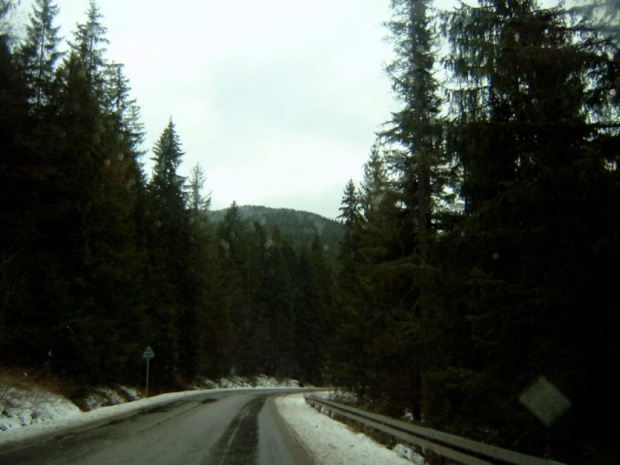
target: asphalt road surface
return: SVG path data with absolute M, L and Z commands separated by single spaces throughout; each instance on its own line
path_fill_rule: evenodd
M 189 399 L 145 410 L 127 417 L 109 420 L 100 424 L 61 433 L 36 442 L 22 444 L 8 450 L 0 450 L 0 465 L 58 465 L 62 464 L 91 465 L 175 465 L 267 465 L 312 465 L 312 460 L 291 434 L 283 420 L 278 414 L 273 401 L 275 395 L 282 394 L 282 390 L 248 390 L 198 395 Z

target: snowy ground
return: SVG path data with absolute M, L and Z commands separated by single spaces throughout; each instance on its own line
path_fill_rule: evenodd
M 89 398 L 88 405 L 94 409 L 84 413 L 74 404 L 63 397 L 34 389 L 27 392 L 16 390 L 9 392 L 9 388 L 5 388 L 0 401 L 0 448 L 8 444 L 27 440 L 31 440 L 67 429 L 115 420 L 149 408 L 186 398 L 213 392 L 220 389 L 197 390 L 165 394 L 115 405 L 97 408 L 98 404 L 112 400 L 123 401 L 122 397 L 112 391 L 101 390 Z M 395 464 L 411 465 L 412 462 L 400 457 L 397 453 L 382 446 L 362 434 L 353 432 L 350 428 L 319 413 L 306 404 L 302 394 L 294 394 L 277 399 L 276 403 L 278 410 L 295 434 L 315 459 L 318 465 L 328 464 L 332 465 L 356 463 L 356 465 Z M 239 378 L 229 379 L 223 382 L 224 389 L 253 387 L 262 388 L 272 388 L 276 385 L 282 386 L 275 380 L 263 377 L 258 380 L 246 381 Z M 139 396 L 136 391 L 122 392 L 123 397 Z M 286 387 L 297 387 L 296 382 L 289 382 Z
M 206 392 L 214 392 L 210 391 L 190 391 L 165 394 L 149 398 L 107 407 L 103 407 L 87 412 L 83 412 L 74 404 L 66 399 L 56 396 L 50 397 L 49 403 L 36 406 L 36 410 L 26 404 L 19 408 L 20 413 L 16 415 L 12 414 L 13 418 L 25 419 L 23 423 L 12 423 L 3 418 L 2 423 L 6 426 L 7 422 L 12 428 L 0 432 L 0 447 L 7 444 L 32 439 L 66 429 L 83 426 L 103 420 L 112 420 L 121 417 L 126 416 L 138 411 Z M 42 419 L 26 425 L 29 418 L 35 416 Z
M 320 413 L 307 405 L 303 393 L 277 398 L 276 403 L 278 410 L 297 437 L 314 458 L 318 465 L 346 465 L 350 464 L 363 465 L 389 464 L 400 465 L 411 465 L 412 462 L 403 458 L 393 451 L 386 448 L 363 434 L 354 432 L 351 428 Z
M 9 441 L 16 441 L 23 437 L 35 436 L 59 429 L 77 426 L 112 416 L 125 415 L 139 410 L 175 400 L 179 397 L 191 396 L 207 391 L 212 392 L 216 389 L 271 388 L 278 387 L 295 388 L 300 386 L 296 380 L 280 381 L 274 378 L 260 375 L 252 378 L 236 377 L 222 378 L 216 381 L 204 379 L 194 386 L 192 391 L 166 394 L 146 399 L 137 390 L 122 386 L 115 390 L 107 388 L 93 388 L 86 397 L 79 402 L 81 409 L 74 403 L 61 396 L 42 389 L 33 384 L 14 378 L 10 382 L 0 383 L 0 445 Z
M 11 386 L 2 388 L 2 396 L 0 396 L 0 442 L 11 432 L 26 427 L 47 424 L 56 420 L 78 416 L 83 412 L 73 403 L 61 396 L 32 387 L 19 387 Z

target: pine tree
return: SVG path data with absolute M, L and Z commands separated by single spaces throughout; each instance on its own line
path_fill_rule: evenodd
M 403 195 L 403 199 L 412 216 L 412 226 L 416 234 L 416 254 L 421 264 L 426 264 L 429 259 L 433 199 L 441 196 L 443 187 L 439 181 L 438 168 L 441 163 L 442 129 L 439 114 L 440 101 L 437 95 L 437 83 L 434 76 L 434 42 L 428 0 L 393 0 L 391 4 L 394 17 L 387 25 L 392 33 L 397 58 L 387 67 L 395 94 L 404 103 L 404 108 L 393 114 L 392 120 L 388 123 L 390 127 L 383 135 L 390 142 L 396 145 L 390 158 L 391 168 L 398 173 L 399 188 Z
M 185 313 L 180 315 L 178 325 L 185 342 L 180 347 L 180 358 L 184 375 L 189 381 L 200 375 L 217 376 L 227 368 L 223 344 L 228 334 L 229 321 L 225 309 L 225 298 L 220 276 L 220 267 L 214 230 L 208 218 L 209 197 L 205 197 L 203 193 L 206 176 L 199 164 L 192 168 L 186 190 L 187 206 L 189 217 L 188 228 L 191 251 L 186 264 L 186 276 L 180 286 L 180 297 L 185 301 Z
M 71 52 L 58 71 L 56 89 L 50 96 L 49 112 L 42 113 L 46 118 L 40 121 L 33 146 L 45 155 L 45 160 L 53 177 L 54 190 L 49 205 L 38 226 L 40 255 L 37 273 L 42 273 L 43 292 L 38 300 L 40 313 L 51 315 L 49 351 L 53 353 L 53 368 L 85 383 L 97 382 L 103 379 L 114 380 L 135 371 L 135 354 L 139 352 L 142 301 L 141 278 L 142 257 L 136 242 L 135 210 L 142 181 L 141 168 L 137 160 L 135 141 L 126 138 L 119 116 L 109 111 L 103 91 L 105 71 L 104 49 L 99 47 L 106 42 L 105 29 L 99 22 L 96 28 L 79 25 Z M 100 18 L 93 2 L 87 22 L 91 25 Z M 98 64 L 91 60 L 93 55 L 100 58 Z
M 145 137 L 144 127 L 141 121 L 140 110 L 137 101 L 130 96 L 131 88 L 129 85 L 129 81 L 123 72 L 123 65 L 116 63 L 111 63 L 105 67 L 105 91 L 103 103 L 105 113 L 111 117 L 111 124 L 113 124 L 119 140 L 128 146 L 132 158 L 136 163 L 144 153 L 141 147 Z
M 387 129 L 380 135 L 388 144 L 386 162 L 393 176 L 388 190 L 385 171 L 377 164 L 381 162 L 377 147 L 374 148 L 367 169 L 374 172 L 375 179 L 366 174 L 366 197 L 370 198 L 366 207 L 372 247 L 369 252 L 373 266 L 385 276 L 391 276 L 390 290 L 396 282 L 404 298 L 390 308 L 399 308 L 400 315 L 396 314 L 385 320 L 384 335 L 377 334 L 377 341 L 385 341 L 385 334 L 404 342 L 392 357 L 402 359 L 408 380 L 403 379 L 400 387 L 390 388 L 393 404 L 407 404 L 416 418 L 421 418 L 423 404 L 422 379 L 428 364 L 430 312 L 429 305 L 431 290 L 426 288 L 432 269 L 432 243 L 437 225 L 433 215 L 444 194 L 444 174 L 446 162 L 443 153 L 443 123 L 439 115 L 441 102 L 437 95 L 438 86 L 434 75 L 435 69 L 433 25 L 428 2 L 424 0 L 395 0 L 390 3 L 394 17 L 387 25 L 392 34 L 396 58 L 387 68 L 395 94 L 403 102 L 403 108 L 393 114 Z M 382 216 L 392 227 L 387 228 L 376 220 Z M 411 392 L 409 400 L 397 391 Z M 382 201 L 384 196 L 393 198 L 387 202 Z M 376 246 L 383 243 L 383 250 Z
M 310 247 L 305 242 L 302 246 L 299 256 L 297 267 L 297 300 L 295 304 L 296 316 L 295 324 L 296 352 L 296 358 L 298 366 L 297 376 L 302 380 L 318 385 L 323 382 L 325 363 L 325 343 L 330 336 L 328 322 L 331 315 L 331 276 L 319 235 L 315 233 L 314 239 Z
M 264 265 L 264 272 L 262 298 L 265 309 L 265 325 L 268 333 L 264 348 L 264 363 L 265 373 L 279 377 L 286 376 L 293 376 L 296 367 L 294 330 L 295 320 L 295 300 L 297 291 L 295 277 L 297 255 L 288 242 L 281 234 L 277 227 L 273 227 L 268 241 Z
M 363 349 L 363 337 L 360 322 L 360 314 L 358 306 L 361 287 L 358 275 L 358 268 L 361 260 L 359 250 L 361 246 L 361 239 L 363 224 L 360 202 L 360 195 L 354 181 L 350 180 L 345 187 L 341 203 L 339 220 L 343 221 L 344 233 L 339 245 L 339 251 L 336 270 L 336 278 L 338 287 L 337 298 L 337 310 L 334 323 L 335 329 L 333 340 L 329 341 L 330 372 L 334 382 L 342 386 L 348 386 L 351 390 L 362 379 L 362 375 L 358 372 L 361 366 L 359 360 L 364 358 Z
M 606 289 L 609 277 L 600 273 L 603 263 L 618 252 L 609 240 L 618 212 L 616 208 L 601 210 L 602 200 L 617 197 L 613 155 L 601 148 L 617 138 L 612 78 L 617 45 L 560 7 L 545 10 L 533 2 L 482 1 L 478 7 L 462 6 L 448 17 L 446 30 L 453 47 L 447 63 L 454 76 L 455 87 L 451 96 L 456 117 L 448 141 L 463 168 L 462 196 L 465 206 L 463 220 L 446 245 L 459 260 L 447 260 L 455 277 L 462 276 L 456 298 L 462 314 L 452 312 L 470 332 L 457 342 L 468 346 L 442 383 L 462 386 L 452 396 L 452 426 L 459 423 L 458 418 L 473 418 L 470 408 L 484 398 L 485 409 L 476 408 L 474 421 L 467 421 L 469 435 L 483 437 L 488 428 L 496 429 L 507 444 L 540 455 L 545 451 L 558 459 L 595 461 L 582 454 L 611 442 L 604 432 L 580 440 L 591 445 L 580 449 L 576 425 L 592 422 L 587 413 L 597 410 L 595 397 L 589 387 L 595 378 L 605 385 L 611 373 L 599 365 L 595 374 L 586 360 L 599 360 L 609 354 L 611 338 L 618 326 L 608 309 L 616 308 L 615 298 Z M 531 380 L 543 373 L 576 402 L 572 416 L 560 427 L 545 433 L 517 404 L 509 404 Z M 597 309 L 585 321 L 578 315 L 593 304 Z M 602 326 L 615 329 L 601 332 Z
M 3 359 L 14 363 L 20 360 L 32 361 L 36 356 L 39 345 L 36 341 L 32 346 L 23 345 L 27 338 L 28 326 L 33 315 L 28 269 L 28 265 L 33 257 L 27 248 L 34 238 L 33 232 L 36 214 L 36 198 L 28 168 L 32 166 L 32 155 L 23 141 L 31 126 L 28 115 L 27 90 L 23 77 L 18 71 L 15 58 L 10 52 L 8 36 L 0 32 L 0 347 Z M 0 2 L 0 22 L 8 11 L 9 3 Z
M 251 270 L 250 266 L 252 248 L 249 223 L 242 217 L 236 202 L 227 209 L 223 220 L 218 227 L 217 235 L 222 266 L 222 280 L 225 286 L 230 316 L 230 320 L 234 323 L 228 349 L 231 365 L 230 369 L 239 374 L 249 374 L 253 372 L 252 360 L 255 354 L 251 348 L 245 342 L 251 340 L 253 332 L 251 310 L 252 301 Z
M 58 91 L 51 94 L 49 127 L 42 125 L 41 136 L 52 136 L 45 142 L 55 141 L 47 159 L 55 175 L 54 183 L 57 190 L 54 203 L 40 225 L 42 236 L 40 246 L 43 252 L 41 267 L 45 276 L 44 287 L 41 312 L 53 315 L 53 322 L 50 326 L 51 343 L 49 349 L 53 355 L 53 369 L 73 377 L 79 382 L 91 382 L 104 374 L 97 351 L 97 336 L 106 337 L 105 331 L 96 332 L 94 328 L 103 319 L 101 295 L 94 296 L 98 291 L 95 278 L 100 249 L 93 244 L 100 242 L 92 234 L 100 232 L 100 225 L 107 224 L 105 201 L 105 183 L 101 171 L 110 155 L 105 144 L 109 141 L 103 137 L 104 117 L 99 100 L 84 69 L 82 58 L 73 52 L 60 66 L 57 83 Z M 105 234 L 97 237 L 105 240 Z
M 19 51 L 20 62 L 32 95 L 31 98 L 34 112 L 40 110 L 42 106 L 49 103 L 55 79 L 56 64 L 63 54 L 58 49 L 61 39 L 58 35 L 59 27 L 54 25 L 54 20 L 60 10 L 52 0 L 35 0 L 30 17 L 30 23 L 27 28 L 27 36 Z
M 71 53 L 80 58 L 80 67 L 79 72 L 81 76 L 86 77 L 94 93 L 103 100 L 105 81 L 105 74 L 107 62 L 105 55 L 107 49 L 104 47 L 109 43 L 106 37 L 107 29 L 101 22 L 103 17 L 98 6 L 94 0 L 90 0 L 86 22 L 78 24 L 77 29 L 74 34 L 74 40 L 70 44 Z
M 149 295 L 149 330 L 147 335 L 158 347 L 163 356 L 160 360 L 159 372 L 153 374 L 159 377 L 159 382 L 167 384 L 175 383 L 175 372 L 180 369 L 183 373 L 189 371 L 185 365 L 179 367 L 179 363 L 193 365 L 196 360 L 179 360 L 180 346 L 179 320 L 192 318 L 187 313 L 195 310 L 188 306 L 187 297 L 182 292 L 188 270 L 188 262 L 191 252 L 189 224 L 189 215 L 185 205 L 184 178 L 177 174 L 183 155 L 180 138 L 171 119 L 159 138 L 153 150 L 153 158 L 154 164 L 152 177 L 148 187 L 149 195 L 150 226 L 148 239 L 149 259 L 148 281 Z
M 168 210 L 167 215 L 170 215 L 171 220 L 178 219 L 184 209 L 184 197 L 183 186 L 185 181 L 184 178 L 178 175 L 177 171 L 181 163 L 184 153 L 181 148 L 181 143 L 172 119 L 170 119 L 169 123 L 160 136 L 153 151 L 154 155 L 152 159 L 155 163 L 153 170 L 153 175 L 151 183 L 151 189 L 159 204 L 157 206 L 161 211 Z
M 187 186 L 188 208 L 196 217 L 206 213 L 210 206 L 211 202 L 211 197 L 209 194 L 206 198 L 202 192 L 206 179 L 205 173 L 202 167 L 198 164 L 191 169 L 189 182 Z
M 345 303 L 351 301 L 358 293 L 358 286 L 356 277 L 357 269 L 361 260 L 360 254 L 361 240 L 363 232 L 364 222 L 360 194 L 352 179 L 347 184 L 344 191 L 340 209 L 341 213 L 339 218 L 343 223 L 344 229 L 344 233 L 339 245 L 338 263 L 339 267 L 338 273 L 339 277 L 339 294 Z
M 364 176 L 359 195 L 359 206 L 361 213 L 366 221 L 370 221 L 374 211 L 378 209 L 379 205 L 383 202 L 388 191 L 391 188 L 386 165 L 386 161 L 380 152 L 379 146 L 376 144 L 372 147 L 368 161 L 364 164 Z

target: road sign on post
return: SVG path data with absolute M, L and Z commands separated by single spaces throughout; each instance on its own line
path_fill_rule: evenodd
M 146 368 L 146 396 L 148 399 L 149 379 L 149 370 L 150 358 L 154 358 L 155 354 L 150 346 L 149 347 L 148 345 L 143 354 L 143 358 L 145 358 L 147 363 Z
M 144 352 L 143 357 L 143 358 L 147 359 L 154 358 L 155 355 L 151 347 L 149 346 L 148 345 Z

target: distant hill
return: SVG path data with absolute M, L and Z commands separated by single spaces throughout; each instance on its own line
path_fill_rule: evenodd
M 269 232 L 274 225 L 278 227 L 283 237 L 287 239 L 295 249 L 299 249 L 304 241 L 310 245 L 314 237 L 315 231 L 319 234 L 328 253 L 335 254 L 338 249 L 338 245 L 343 233 L 343 227 L 341 223 L 314 213 L 282 208 L 272 208 L 261 206 L 239 206 L 238 210 L 243 217 L 251 222 L 259 221 Z M 226 209 L 209 212 L 211 220 L 216 224 L 222 221 L 226 212 Z

